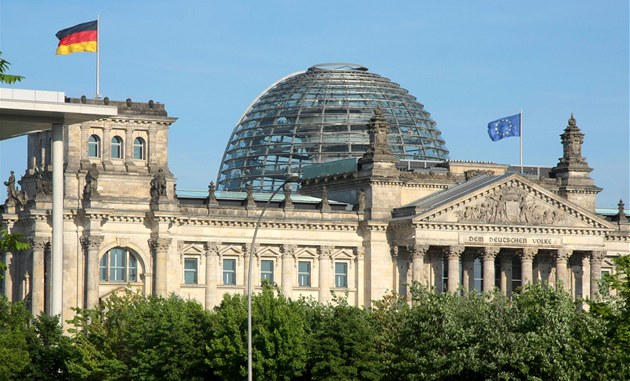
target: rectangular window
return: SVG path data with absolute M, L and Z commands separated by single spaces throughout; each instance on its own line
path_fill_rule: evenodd
M 236 285 L 236 259 L 223 259 L 223 285 Z
M 261 283 L 265 282 L 266 281 L 272 284 L 273 284 L 274 280 L 274 261 L 272 260 L 262 260 L 261 263 Z
M 109 280 L 115 282 L 125 282 L 125 270 L 126 266 L 125 262 L 126 252 L 123 250 L 114 250 L 116 249 L 110 251 L 109 255 L 110 257 L 110 276 Z
M 198 262 L 196 258 L 184 258 L 184 284 L 198 284 Z
M 335 262 L 335 288 L 348 288 L 348 262 Z
M 108 255 L 106 254 L 101 258 L 100 263 L 100 268 L 99 266 L 100 275 L 100 280 L 103 281 L 107 281 L 107 259 Z
M 298 286 L 303 287 L 311 287 L 311 263 L 308 261 L 298 261 Z

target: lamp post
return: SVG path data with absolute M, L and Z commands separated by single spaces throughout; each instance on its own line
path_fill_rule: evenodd
M 252 358 L 252 272 L 253 252 L 258 231 L 262 219 L 266 210 L 274 196 L 288 183 L 295 182 L 300 178 L 298 174 L 289 173 L 282 184 L 277 187 L 268 199 L 257 219 L 249 252 L 247 288 L 248 304 L 248 335 L 247 339 L 248 347 L 248 381 L 253 381 Z

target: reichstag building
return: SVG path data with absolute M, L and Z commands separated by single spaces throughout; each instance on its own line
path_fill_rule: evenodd
M 73 306 L 89 307 L 127 287 L 145 294 L 174 294 L 197 300 L 208 309 L 219 304 L 224 293 L 245 293 L 251 246 L 259 215 L 273 191 L 280 190 L 269 202 L 253 248 L 253 283 L 258 290 L 263 281 L 275 283 L 288 297 L 308 296 L 326 303 L 335 295 L 346 295 L 350 304 L 363 307 L 391 292 L 406 295 L 412 281 L 434 287 L 437 292 L 498 289 L 507 294 L 531 281 L 559 284 L 576 297 L 593 297 L 602 273 L 614 271 L 611 258 L 630 254 L 630 225 L 622 201 L 618 210 L 604 213 L 595 209 L 596 194 L 601 191 L 590 176 L 591 169 L 581 152 L 585 136 L 572 114 L 564 126 L 558 126 L 558 162 L 543 168 L 451 160 L 439 128 L 421 103 L 401 86 L 357 64 L 317 65 L 279 80 L 257 97 L 238 122 L 229 138 L 217 178 L 200 194 L 179 193 L 168 160 L 168 132 L 176 119 L 168 115 L 165 104 L 110 100 L 66 99 L 71 103 L 106 104 L 117 106 L 118 116 L 64 127 L 63 286 L 63 318 L 71 319 Z M 6 253 L 4 259 L 8 266 L 0 290 L 12 300 L 25 300 L 35 314 L 50 309 L 51 173 L 50 131 L 28 135 L 28 170 L 16 180 L 13 175 L 6 183 L 8 196 L 0 216 L 8 231 L 24 233 L 33 245 L 27 253 Z M 287 175 L 301 173 L 300 183 L 286 183 Z

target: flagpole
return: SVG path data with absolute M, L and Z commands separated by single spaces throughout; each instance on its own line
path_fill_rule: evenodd
M 524 172 L 523 167 L 523 114 L 522 109 L 521 107 L 520 114 L 520 158 L 521 174 L 525 173 Z
M 96 63 L 96 95 L 95 99 L 100 99 L 100 16 L 97 16 L 97 33 L 96 50 L 97 54 Z

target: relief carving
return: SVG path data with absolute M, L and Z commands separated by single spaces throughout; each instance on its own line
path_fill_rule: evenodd
M 561 221 L 561 216 L 551 206 L 544 204 L 530 196 L 528 193 L 520 189 L 508 189 L 498 190 L 486 196 L 475 204 L 469 205 L 463 209 L 455 212 L 458 222 L 511 223 L 538 225 L 551 225 Z

